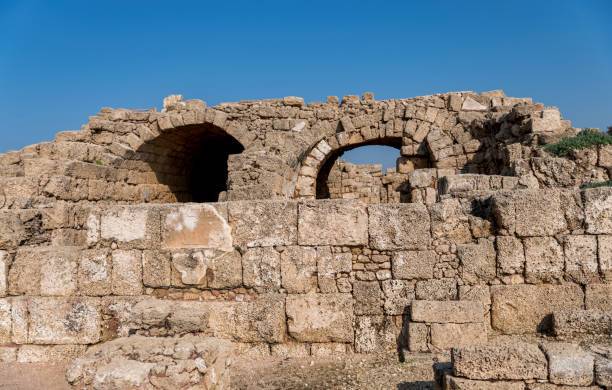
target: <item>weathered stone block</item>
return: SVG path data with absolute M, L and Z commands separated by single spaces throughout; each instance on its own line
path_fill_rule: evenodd
M 0 249 L 9 249 L 14 248 L 21 244 L 29 236 L 23 223 L 17 214 L 11 211 L 4 211 L 0 211 Z M 0 201 L 2 201 L 3 197 L 0 197 Z
M 612 189 L 603 187 L 601 188 L 589 189 L 584 191 L 584 196 L 585 206 L 584 204 L 586 232 L 593 234 L 612 234 Z
M 319 289 L 323 293 L 331 293 L 338 292 L 336 281 L 336 275 L 339 273 L 349 273 L 352 269 L 352 254 L 347 252 L 343 253 L 333 253 L 329 247 L 319 247 L 317 250 L 317 272 Z
M 522 274 L 525 266 L 525 256 L 522 242 L 516 238 L 508 236 L 496 236 L 497 262 L 497 266 L 500 273 L 508 275 L 515 274 Z
M 310 355 L 309 351 L 308 344 L 303 343 L 289 342 L 279 344 L 273 344 L 271 347 L 271 355 L 284 358 L 301 358 L 306 357 Z
M 371 315 L 382 314 L 383 296 L 381 289 L 377 281 L 367 282 L 369 281 L 355 281 L 353 284 L 353 295 L 355 299 L 355 315 Z
M 444 383 L 445 389 L 454 390 L 525 390 L 525 385 L 523 382 L 499 381 L 492 382 L 488 381 L 474 380 L 446 375 L 444 379 Z
M 424 280 L 416 282 L 416 298 L 422 300 L 440 300 L 438 301 L 453 300 L 457 298 L 457 282 L 453 279 L 432 279 L 428 280 Z
M 597 247 L 597 239 L 595 236 L 579 235 L 571 235 L 564 238 L 565 272 L 568 277 L 576 283 L 585 284 L 589 283 L 598 274 Z
M 171 269 L 170 254 L 164 251 L 153 251 L 145 250 L 143 253 L 142 263 L 143 267 L 143 284 L 147 287 L 169 287 L 171 284 L 171 275 L 172 277 Z
M 359 316 L 356 318 L 355 341 L 355 349 L 357 353 L 378 353 L 386 351 L 396 351 L 398 347 L 398 336 L 400 331 L 395 324 L 392 317 L 388 316 Z
M 608 353 L 608 358 L 606 359 L 602 357 L 597 357 L 595 361 L 595 381 L 598 385 L 603 386 L 612 387 L 612 355 Z
M 562 248 L 556 240 L 552 237 L 531 237 L 524 240 L 526 264 L 525 276 L 528 283 L 555 282 L 563 279 L 564 261 Z
M 9 265 L 11 262 L 11 258 L 8 252 L 4 251 L 0 251 L 0 297 L 6 296 L 8 291 L 8 273 Z
M 550 382 L 557 384 L 576 386 L 584 386 L 589 385 L 593 382 L 594 376 L 594 358 L 576 345 L 565 343 L 544 343 L 542 347 L 548 359 L 549 367 L 549 378 Z
M 426 207 L 421 204 L 408 203 L 406 204 L 390 204 L 372 205 L 368 207 L 369 219 L 369 224 L 370 246 L 379 250 L 418 250 L 427 249 L 431 239 L 430 232 L 430 223 L 429 214 Z
M 586 335 L 597 335 L 612 334 L 612 313 L 598 310 L 576 310 L 574 311 L 561 311 L 553 313 L 553 327 L 555 334 L 559 337 L 567 339 L 575 336 Z
M 392 274 L 395 279 L 432 279 L 435 265 L 438 257 L 435 251 L 401 251 L 393 253 L 392 262 Z
M 431 326 L 431 343 L 435 348 L 444 349 L 459 348 L 474 345 L 481 345 L 487 343 L 487 333 L 486 326 L 482 323 L 467 323 L 463 324 L 447 323 L 433 323 Z
M 172 276 L 172 284 L 177 285 L 196 285 L 200 287 L 219 288 L 230 288 L 237 287 L 242 285 L 242 266 L 240 254 L 236 250 L 228 251 L 222 251 L 211 249 L 204 249 L 200 250 L 185 250 L 173 251 L 172 256 L 172 267 L 179 273 Z
M 30 324 L 27 338 L 28 343 L 37 344 L 92 344 L 100 341 L 101 329 L 101 318 L 96 300 L 91 298 L 50 298 L 33 298 L 28 301 L 29 320 Z
M 161 211 L 162 233 L 162 246 L 165 248 L 205 248 L 216 249 L 224 251 L 233 251 L 233 245 L 231 228 L 227 221 L 227 204 L 223 203 L 207 204 L 189 205 L 164 209 Z
M 78 250 L 74 247 L 42 247 L 40 248 L 25 248 L 18 250 L 9 273 L 9 291 L 11 295 L 19 295 L 23 294 L 30 295 L 55 296 L 64 295 L 73 295 L 77 289 Z
M 236 245 L 251 247 L 261 246 L 266 247 L 280 245 L 297 245 L 297 203 L 292 201 L 284 202 L 256 201 L 245 201 L 243 202 L 229 202 L 229 218 L 233 231 L 234 241 Z
M 389 315 L 399 315 L 406 314 L 411 303 L 415 298 L 415 284 L 416 283 L 404 280 L 386 280 L 382 282 L 382 289 L 385 297 L 384 308 L 385 313 Z
M 457 253 L 461 266 L 461 274 L 463 282 L 470 284 L 475 284 L 479 282 L 488 282 L 494 279 L 496 275 L 496 253 L 492 242 L 486 239 L 480 239 L 477 244 L 457 245 Z
M 507 286 L 491 286 L 492 300 L 492 327 L 506 334 L 513 334 L 534 333 L 548 329 L 552 326 L 551 316 L 553 312 L 567 310 L 578 310 L 583 308 L 584 295 L 580 286 L 564 285 L 511 285 Z
M 429 328 L 425 323 L 408 322 L 408 347 L 410 351 L 415 352 L 424 352 L 429 350 L 428 345 Z
M 112 252 L 112 292 L 116 295 L 141 295 L 143 290 L 142 281 L 142 255 L 140 251 L 136 250 L 117 250 Z
M 316 290 L 317 284 L 317 256 L 315 248 L 311 247 L 289 246 L 282 251 L 280 256 L 281 278 L 281 286 L 286 289 L 288 293 L 307 293 Z
M 299 204 L 298 239 L 300 245 L 366 245 L 368 240 L 368 219 L 365 206 L 362 202 L 329 200 L 323 201 L 303 202 Z
M 148 249 L 159 247 L 160 239 L 160 225 L 158 209 L 152 207 L 136 206 L 117 206 L 103 212 L 100 217 L 100 235 L 102 240 L 113 241 L 127 248 L 144 248 Z
M 485 311 L 481 302 L 471 301 L 435 301 L 413 300 L 411 307 L 411 319 L 415 322 L 438 323 L 482 323 L 485 315 Z
M 561 205 L 560 196 L 558 190 L 524 190 L 520 191 L 513 191 L 493 196 L 493 211 L 499 226 L 510 233 L 514 232 L 521 237 L 534 236 L 550 236 L 561 232 L 566 229 L 566 223 Z
M 82 251 L 80 257 L 80 264 L 78 272 L 78 284 L 80 293 L 84 295 L 97 296 L 107 295 L 111 291 L 112 283 L 112 263 L 109 249 L 96 249 Z
M 612 284 L 593 284 L 585 287 L 585 305 L 587 310 L 597 310 L 609 312 L 612 312 Z
M 351 294 L 339 294 L 332 294 L 288 295 L 286 301 L 287 322 L 289 334 L 297 340 L 305 342 L 327 342 L 331 341 L 344 342 L 352 342 L 354 337 L 353 322 L 353 300 Z
M 500 380 L 547 379 L 548 374 L 546 357 L 537 345 L 520 342 L 481 346 L 472 346 L 452 350 L 453 371 L 454 375 L 471 379 L 490 380 Z
M 608 282 L 612 282 L 612 235 L 600 235 L 597 237 L 598 241 L 598 250 L 599 268 L 603 276 Z
M 12 307 L 10 299 L 0 299 L 0 344 L 7 344 L 11 343 L 11 338 L 12 320 L 11 309 Z
M 472 235 L 470 229 L 468 216 L 462 210 L 458 199 L 447 199 L 440 202 L 429 205 L 428 207 L 431 217 L 431 223 L 432 235 L 434 240 L 444 240 L 450 243 L 460 244 L 472 241 Z
M 278 290 L 281 285 L 281 276 L 280 255 L 273 247 L 264 247 L 262 248 L 251 248 L 246 251 L 242 258 L 242 262 L 243 282 L 246 287 L 252 287 L 264 291 L 269 291 Z

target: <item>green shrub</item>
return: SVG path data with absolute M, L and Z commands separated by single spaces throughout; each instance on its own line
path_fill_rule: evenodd
M 587 185 L 582 187 L 582 189 L 596 188 L 603 187 L 612 187 L 612 181 L 605 181 L 607 182 L 603 182 Z
M 576 150 L 599 145 L 612 144 L 612 135 L 602 133 L 596 129 L 591 129 L 587 128 L 580 132 L 577 136 L 564 139 L 556 143 L 547 145 L 543 149 L 548 153 L 560 157 L 568 155 L 569 151 L 573 149 Z

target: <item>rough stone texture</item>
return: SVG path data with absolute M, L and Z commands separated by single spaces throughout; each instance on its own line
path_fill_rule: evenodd
M 95 250 L 88 250 L 81 253 L 79 269 L 78 270 L 78 284 L 79 290 L 83 295 L 100 296 L 108 294 L 112 287 L 112 263 L 109 249 L 97 249 Z
M 172 209 L 161 215 L 162 225 L 162 242 L 164 247 L 169 248 L 206 248 L 217 249 L 225 251 L 231 251 L 233 247 L 231 228 L 227 222 L 227 217 L 223 215 L 223 211 L 219 212 L 213 205 L 204 204 L 200 205 L 190 205 Z
M 353 338 L 353 302 L 350 294 L 309 294 L 305 295 L 288 295 L 286 302 L 289 334 L 297 340 L 307 342 L 351 342 Z
M 487 333 L 486 326 L 482 323 L 467 323 L 463 324 L 449 323 L 433 323 L 431 326 L 431 344 L 435 347 L 444 350 L 448 350 L 452 348 L 459 348 L 474 345 L 487 344 Z
M 319 288 L 322 293 L 331 293 L 338 292 L 338 289 L 336 281 L 336 276 L 341 273 L 349 273 L 352 269 L 352 255 L 349 253 L 332 253 L 329 247 L 319 247 L 317 250 L 317 275 Z
M 451 375 L 445 375 L 444 381 L 445 389 L 452 390 L 524 390 L 526 385 L 522 382 L 515 382 L 503 381 L 495 382 L 474 380 L 450 376 Z
M 353 295 L 355 299 L 355 315 L 375 315 L 384 313 L 382 308 L 384 295 L 381 290 L 379 283 L 376 281 L 371 282 L 365 281 L 357 281 L 353 283 Z
M 609 352 L 606 358 L 597 355 L 595 362 L 595 381 L 598 385 L 603 386 L 607 386 L 608 388 L 612 386 L 612 356 Z
M 579 235 L 565 236 L 564 242 L 565 270 L 570 279 L 577 283 L 586 284 L 590 282 L 598 273 L 597 248 L 597 240 L 595 236 Z
M 612 282 L 612 235 L 599 235 L 598 238 L 598 250 L 599 268 L 604 278 L 608 283 Z
M 430 223 L 429 214 L 425 205 L 411 204 L 400 205 L 372 205 L 368 208 L 369 218 L 369 228 L 370 244 L 373 248 L 381 250 L 417 250 L 426 249 L 429 244 L 430 238 Z
M 307 247 L 290 246 L 285 248 L 281 254 L 281 286 L 286 289 L 288 293 L 307 293 L 316 290 L 317 284 L 317 254 L 315 248 Z
M 103 212 L 100 218 L 100 236 L 102 240 L 107 240 L 136 247 L 151 247 L 155 242 L 159 242 L 160 227 L 159 223 L 159 215 L 153 208 L 131 207 L 115 208 L 107 212 Z
M 510 232 L 514 232 L 521 237 L 538 236 L 546 236 L 556 234 L 562 232 L 566 227 L 566 223 L 561 205 L 559 191 L 553 190 L 542 191 L 536 190 L 513 191 L 508 194 L 498 195 L 493 196 L 493 207 L 496 218 L 500 226 Z
M 280 255 L 273 247 L 265 247 L 261 248 L 251 248 L 242 256 L 243 280 L 246 287 L 253 287 L 263 291 L 276 290 L 281 286 L 281 276 Z
M 299 204 L 298 239 L 300 245 L 366 245 L 368 240 L 367 222 L 368 218 L 365 205 L 360 203 L 350 202 L 327 201 L 325 202 L 303 202 Z M 335 234 L 328 234 L 333 231 Z
M 77 287 L 78 249 L 73 247 L 51 248 L 25 248 L 18 251 L 9 272 L 8 284 L 10 295 L 20 295 L 65 296 L 76 295 Z
M 170 256 L 168 253 L 155 251 L 144 251 L 143 254 L 142 264 L 143 268 L 143 284 L 147 287 L 166 287 L 171 285 L 171 280 L 172 274 Z
M 403 280 L 386 280 L 381 283 L 385 299 L 384 304 L 384 310 L 387 315 L 398 315 L 407 314 L 411 303 L 415 298 L 415 285 L 411 282 Z
M 4 251 L 0 251 L 0 297 L 3 297 L 7 295 L 8 285 L 7 281 L 8 277 L 8 273 L 9 265 L 11 262 L 11 258 L 8 252 Z
M 398 347 L 398 341 L 399 329 L 396 327 L 392 317 L 386 316 L 359 316 L 356 318 L 355 331 L 355 350 L 359 353 L 374 353 L 396 351 Z
M 601 335 L 612 334 L 612 313 L 608 312 L 593 310 L 577 310 L 573 311 L 561 311 L 553 313 L 553 329 L 558 338 L 569 339 L 576 336 L 587 335 Z
M 586 309 L 591 310 L 597 310 L 609 312 L 612 312 L 612 284 L 594 284 L 586 287 L 585 292 L 585 303 Z
M 453 279 L 431 279 L 416 282 L 416 298 L 422 300 L 438 300 L 440 301 L 453 300 L 457 298 L 457 282 Z
M 393 277 L 397 279 L 432 279 L 435 265 L 438 257 L 434 251 L 401 251 L 399 252 L 395 252 L 392 258 L 392 269 Z
M 488 380 L 494 379 L 499 380 L 547 379 L 548 373 L 548 364 L 544 354 L 537 345 L 519 342 L 482 346 L 472 346 L 452 350 L 453 375 L 471 379 Z
M 251 247 L 260 246 L 265 247 L 279 245 L 293 245 L 297 244 L 297 206 L 296 202 L 229 202 L 229 220 L 233 230 L 232 234 L 236 244 Z
M 501 274 L 522 274 L 525 266 L 525 254 L 522 242 L 517 238 L 506 236 L 496 236 L 497 262 L 498 269 Z
M 142 255 L 140 251 L 132 250 L 128 251 L 122 250 L 118 250 L 112 252 L 112 290 L 115 295 L 137 295 L 141 294 L 143 290 L 142 281 Z
M 579 310 L 583 308 L 584 294 L 579 286 L 561 286 L 547 285 L 543 286 L 533 285 L 514 285 L 510 286 L 491 286 L 492 300 L 491 316 L 492 316 L 492 327 L 505 334 L 522 334 L 545 330 L 551 328 L 551 314 L 556 311 L 571 310 Z
M 411 311 L 411 319 L 416 322 L 439 323 L 475 323 L 482 322 L 484 317 L 485 312 L 481 303 L 474 301 L 430 301 L 416 300 L 412 302 Z
M 496 254 L 494 246 L 492 242 L 486 239 L 480 239 L 478 244 L 457 245 L 457 253 L 460 260 L 463 281 L 469 284 L 475 284 L 480 281 L 488 282 L 495 278 L 496 274 Z
M 608 188 L 597 188 L 584 191 L 585 207 L 585 219 L 586 231 L 591 234 L 612 234 L 612 189 Z
M 548 359 L 549 367 L 549 381 L 556 384 L 575 386 L 584 386 L 589 385 L 593 382 L 594 376 L 594 359 L 592 355 L 586 352 L 576 345 L 564 343 L 545 343 L 542 347 Z
M 524 240 L 525 250 L 525 257 L 526 261 L 525 270 L 526 281 L 529 283 L 541 283 L 543 282 L 554 283 L 562 279 L 564 267 L 564 260 L 562 246 L 552 237 L 531 237 Z

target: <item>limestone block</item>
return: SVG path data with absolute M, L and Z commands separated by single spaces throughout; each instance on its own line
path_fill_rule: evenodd
M 497 262 L 497 266 L 500 274 L 512 275 L 513 274 L 522 274 L 525 266 L 525 257 L 523 245 L 519 239 L 509 236 L 496 236 Z
M 585 218 L 586 232 L 593 234 L 612 234 L 612 188 L 603 188 L 588 189 L 584 191 L 585 209 Z
M 492 380 L 500 380 L 547 379 L 548 374 L 546 357 L 537 345 L 517 341 L 509 343 L 481 346 L 472 346 L 452 350 L 453 375 L 471 379 Z
M 529 237 L 524 240 L 526 265 L 525 270 L 526 281 L 530 283 L 553 282 L 563 279 L 564 264 L 563 251 L 561 245 L 552 237 Z
M 477 301 L 481 303 L 485 309 L 486 313 L 491 304 L 491 300 L 490 289 L 488 285 L 475 285 L 471 286 L 467 285 L 459 286 L 459 299 L 463 301 Z
M 382 314 L 383 297 L 384 297 L 378 282 L 374 281 L 370 282 L 366 281 L 355 281 L 353 284 L 353 295 L 355 299 L 355 315 L 373 315 Z
M 190 285 L 197 285 L 201 287 L 218 288 L 230 288 L 242 286 L 242 264 L 240 255 L 236 250 L 228 251 L 223 251 L 211 249 L 204 249 L 200 250 L 177 250 L 173 251 L 171 265 L 179 273 L 171 283 Z
M 474 345 L 482 345 L 487 343 L 487 332 L 485 324 L 481 323 L 467 323 L 463 324 L 447 323 L 433 323 L 431 326 L 431 344 L 437 348 L 447 350 L 453 348 L 459 348 Z
M 586 335 L 597 335 L 612 334 L 612 313 L 598 310 L 575 310 L 573 311 L 559 311 L 553 313 L 553 328 L 555 333 L 558 337 L 568 339 L 575 336 Z
M 575 386 L 584 386 L 589 385 L 593 382 L 594 376 L 594 359 L 592 355 L 586 352 L 576 345 L 565 343 L 543 343 L 542 348 L 547 356 L 549 365 L 549 381 L 556 384 Z
M 326 201 L 313 201 L 301 202 L 299 206 L 298 239 L 300 245 L 366 245 L 368 240 L 368 218 L 365 205 L 361 202 L 328 200 Z
M 597 310 L 609 312 L 612 312 L 612 284 L 593 284 L 585 287 L 585 304 L 587 310 Z
M 264 247 L 262 248 L 251 248 L 246 251 L 242 257 L 242 266 L 243 282 L 246 287 L 250 287 L 265 291 L 274 291 L 279 289 L 281 285 L 281 276 L 280 255 L 273 247 Z
M 498 381 L 492 382 L 488 381 L 474 380 L 446 375 L 444 378 L 444 383 L 445 389 L 456 390 L 524 390 L 526 385 L 522 382 L 504 381 Z
M 131 309 L 127 325 L 130 329 L 141 330 L 165 329 L 162 334 L 169 335 L 178 335 L 188 333 L 204 332 L 209 329 L 210 305 L 206 302 L 196 302 L 161 300 L 152 298 L 148 298 L 134 304 Z
M 170 256 L 167 252 L 152 250 L 154 251 L 145 250 L 143 253 L 142 263 L 143 269 L 143 284 L 147 287 L 169 287 L 171 284 L 171 265 Z M 241 269 L 240 262 L 239 265 Z
M 249 201 L 247 202 L 229 202 L 229 211 L 230 225 L 232 225 L 234 241 L 236 245 L 251 247 L 260 246 L 291 245 L 297 244 L 297 206 L 296 202 L 292 202 Z
M 8 252 L 0 250 L 0 297 L 6 297 L 8 290 L 8 274 L 9 266 L 11 263 L 11 258 Z
M 432 279 L 435 265 L 438 257 L 435 251 L 399 251 L 393 253 L 392 260 L 392 271 L 394 279 Z
M 457 246 L 457 254 L 460 261 L 461 268 L 460 268 L 462 280 L 468 284 L 476 284 L 479 282 L 488 282 L 494 279 L 496 275 L 496 253 L 492 241 L 485 239 L 479 239 L 478 244 L 466 244 Z
M 117 206 L 103 212 L 100 217 L 100 229 L 101 239 L 115 242 L 128 248 L 143 248 L 150 249 L 155 247 L 159 247 L 160 237 L 160 231 L 159 214 L 156 209 L 151 207 L 135 206 Z
M 422 300 L 437 300 L 441 301 L 448 300 L 454 300 L 457 296 L 457 282 L 453 279 L 432 279 L 428 280 L 424 280 L 416 282 L 416 298 Z
M 24 297 L 16 297 L 9 300 L 10 306 L 10 317 L 12 321 L 11 339 L 14 344 L 24 344 L 28 343 L 28 329 L 29 327 L 28 298 Z
M 234 347 L 234 351 L 237 356 L 246 357 L 250 358 L 257 359 L 264 357 L 269 357 L 271 352 L 270 347 L 267 343 L 233 343 Z
M 564 238 L 565 272 L 568 277 L 576 283 L 585 284 L 589 283 L 598 274 L 597 247 L 597 239 L 595 236 L 579 235 L 571 235 Z
M 308 344 L 303 343 L 289 342 L 278 344 L 273 344 L 271 347 L 271 352 L 272 356 L 287 358 L 289 357 L 294 358 L 301 358 L 306 357 L 310 355 L 309 351 Z
M 33 298 L 28 301 L 29 320 L 30 324 L 27 338 L 28 343 L 37 344 L 92 344 L 100 341 L 101 329 L 101 318 L 98 301 L 92 298 L 72 298 L 43 297 Z
M 11 295 L 19 295 L 23 294 L 30 295 L 55 296 L 64 295 L 73 295 L 77 289 L 78 248 L 72 247 L 42 247 L 40 248 L 25 248 L 18 250 L 9 273 L 9 291 Z
M 338 292 L 336 281 L 336 275 L 339 273 L 350 273 L 352 269 L 352 257 L 351 253 L 332 253 L 329 247 L 319 247 L 317 250 L 317 273 L 319 289 L 323 293 L 331 293 Z
M 580 286 L 570 285 L 510 285 L 506 286 L 491 286 L 492 300 L 491 314 L 492 318 L 492 326 L 504 334 L 519 334 L 539 332 L 551 328 L 551 314 L 556 311 L 571 310 L 583 309 L 584 295 Z
M 469 225 L 469 218 L 462 210 L 458 200 L 456 199 L 445 199 L 438 203 L 433 204 L 428 207 L 431 217 L 431 223 L 432 235 L 434 240 L 443 240 L 452 244 L 459 244 L 471 242 L 472 238 Z
M 399 348 L 397 339 L 399 332 L 394 322 L 392 317 L 386 316 L 357 316 L 355 323 L 355 351 L 358 353 L 378 353 L 386 351 L 395 351 Z
M 608 282 L 612 282 L 612 235 L 600 235 L 597 237 L 598 241 L 598 250 L 599 268 L 601 272 L 604 277 Z
M 332 341 L 343 342 L 352 342 L 354 337 L 353 322 L 353 302 L 351 294 L 336 294 L 288 295 L 286 301 L 287 322 L 289 334 L 298 341 L 309 342 L 328 342 Z
M 484 111 L 488 110 L 488 107 L 478 102 L 472 98 L 468 96 L 463 102 L 461 109 L 464 111 Z
M 16 361 L 18 348 L 17 347 L 7 346 L 1 346 L 0 349 L 0 363 L 12 363 Z
M 608 354 L 608 359 L 601 357 L 597 357 L 595 363 L 595 381 L 598 385 L 603 386 L 612 387 L 612 355 Z
M 136 250 L 117 250 L 112 252 L 112 292 L 116 295 L 141 295 L 143 290 L 142 281 L 142 255 L 140 251 Z
M 51 346 L 35 345 L 22 345 L 17 352 L 16 360 L 17 362 L 28 363 L 34 363 L 47 362 L 52 363 L 67 362 L 79 356 L 85 352 L 88 346 L 83 345 L 55 345 Z
M 408 322 L 408 349 L 412 352 L 424 352 L 429 351 L 428 342 L 429 328 L 425 323 Z
M 382 288 L 385 300 L 384 301 L 384 310 L 387 315 L 401 315 L 406 314 L 411 303 L 415 298 L 415 284 L 416 283 L 404 280 L 386 280 L 382 282 Z
M 421 204 L 405 203 L 407 204 L 392 204 L 370 205 L 368 209 L 369 217 L 369 225 L 370 246 L 375 249 L 382 250 L 420 250 L 427 249 L 431 239 L 430 232 L 430 223 L 429 214 L 426 207 Z
M 12 309 L 11 300 L 3 298 L 0 301 L 0 344 L 7 344 L 11 343 L 12 316 L 11 313 Z
M 336 343 L 312 343 L 311 346 L 311 355 L 315 357 L 330 357 L 341 356 L 347 354 L 347 346 L 350 347 L 350 344 Z
M 315 248 L 309 247 L 290 246 L 285 248 L 281 253 L 280 261 L 281 273 L 281 286 L 286 289 L 288 293 L 307 293 L 312 291 L 316 291 L 317 285 L 317 254 Z
M 29 235 L 26 231 L 24 224 L 16 213 L 4 211 L 0 211 L 0 248 L 5 249 L 13 248 L 19 246 L 23 241 L 27 239 Z M 0 202 L 2 199 L 0 196 Z
M 550 189 L 552 190 L 531 190 L 513 191 L 493 196 L 493 211 L 499 226 L 511 233 L 514 232 L 521 237 L 534 236 L 550 236 L 564 231 L 567 227 L 562 208 L 559 191 Z
M 415 322 L 438 323 L 456 323 L 460 324 L 467 323 L 482 323 L 485 313 L 482 303 L 475 301 L 436 301 L 414 300 L 411 307 L 411 319 Z
M 107 295 L 111 291 L 112 285 L 112 263 L 109 249 L 94 249 L 81 252 L 80 257 L 80 263 L 78 273 L 78 282 L 79 292 L 84 295 L 97 296 Z
M 231 228 L 227 221 L 227 204 L 199 204 L 195 205 L 191 204 L 186 206 L 174 207 L 162 210 L 161 216 L 162 226 L 162 246 L 165 248 L 205 248 L 216 249 L 229 252 L 233 250 L 233 246 Z

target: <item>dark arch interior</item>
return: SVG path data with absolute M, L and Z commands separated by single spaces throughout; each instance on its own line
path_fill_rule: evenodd
M 209 124 L 200 124 L 180 127 L 164 133 L 149 142 L 145 143 L 138 151 L 140 157 L 147 162 L 160 184 L 166 184 L 179 202 L 217 202 L 221 193 L 227 190 L 228 168 L 228 155 L 240 153 L 244 150 L 243 145 L 219 127 Z
M 328 183 L 329 175 L 337 159 L 343 155 L 347 151 L 357 148 L 370 145 L 381 145 L 393 147 L 400 150 L 402 143 L 402 139 L 399 137 L 390 137 L 386 138 L 382 138 L 356 144 L 353 144 L 333 151 L 328 157 L 319 170 L 316 181 L 316 199 L 330 199 L 330 193 Z

